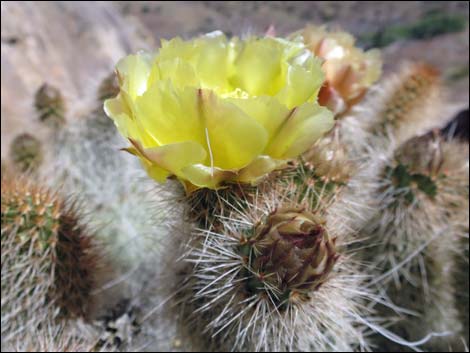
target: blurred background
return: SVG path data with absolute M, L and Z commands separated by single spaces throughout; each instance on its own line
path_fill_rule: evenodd
M 238 1 L 170 1 L 60 2 L 1 2 L 1 161 L 7 161 L 11 140 L 22 133 L 30 133 L 40 138 L 47 135 L 34 110 L 34 96 L 40 86 L 47 83 L 59 88 L 68 105 L 66 119 L 75 119 L 96 102 L 96 90 L 102 80 L 111 73 L 117 60 L 128 53 L 157 47 L 161 38 L 181 37 L 186 38 L 220 29 L 229 35 L 261 34 L 273 25 L 277 35 L 283 35 L 299 29 L 309 23 L 324 24 L 351 32 L 363 48 L 379 47 L 383 50 L 384 76 L 396 70 L 405 61 L 424 61 L 438 67 L 446 83 L 453 114 L 461 116 L 459 131 L 468 136 L 469 64 L 469 3 L 465 1 L 360 2 L 356 1 L 343 2 L 261 1 L 242 2 Z

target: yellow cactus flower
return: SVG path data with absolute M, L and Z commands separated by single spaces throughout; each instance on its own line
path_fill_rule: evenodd
M 300 36 L 307 47 L 317 56 L 324 60 L 322 67 L 326 75 L 325 84 L 322 88 L 319 94 L 319 103 L 330 108 L 336 114 L 340 114 L 346 111 L 360 100 L 366 92 L 369 87 L 378 80 L 381 75 L 382 67 L 382 63 L 379 49 L 369 50 L 365 52 L 355 46 L 355 40 L 353 36 L 348 33 L 339 31 L 333 32 L 327 31 L 324 26 L 320 27 L 309 25 L 302 30 L 293 34 L 291 38 L 296 38 Z
M 116 67 L 121 92 L 114 98 L 105 101 L 105 111 L 114 121 L 118 129 L 132 144 L 127 150 L 140 158 L 150 176 L 160 182 L 164 182 L 168 176 L 176 176 L 190 192 L 203 187 L 217 189 L 227 182 L 241 182 L 254 183 L 261 177 L 302 153 L 333 126 L 332 113 L 316 103 L 318 93 L 323 82 L 323 77 L 320 61 L 309 52 L 302 43 L 267 37 L 242 40 L 238 38 L 228 39 L 219 31 L 188 41 L 177 38 L 162 42 L 161 48 L 154 54 L 141 53 L 124 57 Z

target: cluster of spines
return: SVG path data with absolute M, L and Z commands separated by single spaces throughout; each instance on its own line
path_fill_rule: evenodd
M 469 312 L 470 308 L 469 301 L 470 290 L 469 283 L 469 246 L 468 229 L 467 232 L 467 236 L 463 236 L 460 240 L 460 245 L 464 250 L 461 256 L 457 256 L 457 265 L 455 269 L 455 274 L 453 284 L 455 288 L 457 310 L 463 326 L 462 329 L 462 336 L 467 345 L 469 344 L 469 334 L 470 330 L 469 325 Z

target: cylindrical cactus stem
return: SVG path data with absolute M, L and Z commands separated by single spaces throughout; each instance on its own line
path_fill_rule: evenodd
M 40 328 L 30 327 L 20 334 L 13 336 L 11 340 L 5 341 L 2 340 L 2 352 L 102 352 L 106 351 L 109 352 L 112 350 L 103 350 L 98 348 L 96 342 L 96 333 L 91 326 L 81 323 L 77 325 L 71 322 L 63 325 L 58 325 L 53 322 L 47 322 L 42 324 Z
M 397 128 L 404 124 L 410 129 L 410 125 L 424 120 L 428 118 L 424 116 L 418 116 L 416 109 L 428 104 L 430 99 L 436 98 L 439 92 L 439 74 L 437 70 L 429 65 L 421 64 L 414 64 L 401 72 L 394 88 L 390 95 L 386 101 L 384 106 L 380 113 L 382 120 L 382 127 L 389 125 Z M 419 133 L 419 131 L 414 131 L 414 133 Z
M 212 213 L 207 222 L 201 222 L 185 247 L 182 259 L 189 265 L 180 269 L 181 281 L 177 285 L 176 301 L 187 332 L 203 333 L 207 339 L 205 344 L 215 349 L 242 351 L 308 351 L 349 350 L 367 346 L 363 333 L 367 328 L 359 318 L 364 299 L 369 293 L 361 288 L 365 276 L 361 276 L 359 266 L 349 255 L 344 253 L 344 239 L 336 239 L 335 231 L 327 224 L 324 206 L 312 212 L 310 202 L 294 180 L 296 176 L 291 170 L 286 170 L 287 177 L 280 172 L 275 181 L 268 179 L 254 187 L 243 188 L 236 198 L 232 192 L 231 199 L 219 194 L 220 201 L 224 208 L 216 208 L 216 214 Z
M 53 86 L 45 83 L 36 92 L 34 104 L 38 114 L 38 119 L 50 127 L 54 129 L 58 128 L 64 125 L 66 121 L 65 116 L 65 102 L 60 90 Z
M 444 127 L 447 122 L 446 116 L 450 116 L 444 103 L 445 93 L 438 71 L 432 66 L 422 63 L 410 63 L 402 66 L 398 73 L 391 74 L 384 78 L 383 82 L 369 94 L 363 102 L 354 108 L 350 115 L 344 122 L 344 128 L 349 132 L 345 135 L 348 145 L 356 146 L 360 149 L 368 148 L 368 145 L 376 143 L 375 138 L 379 141 L 385 136 L 390 136 L 399 144 L 403 143 L 412 137 L 424 134 L 434 128 Z
M 88 231 L 81 223 L 75 206 L 47 189 L 37 185 L 24 177 L 2 179 L 1 192 L 1 232 L 2 246 L 1 255 L 2 279 L 1 283 L 2 293 L 2 336 L 28 327 L 39 327 L 43 321 L 58 318 L 87 317 L 92 300 L 91 292 L 94 288 L 98 275 L 100 259 L 99 254 Z
M 432 338 L 427 343 L 428 347 L 446 349 L 456 341 L 461 329 L 454 297 L 455 288 L 452 279 L 454 271 L 454 258 L 460 252 L 459 241 L 463 228 L 468 228 L 468 217 L 457 217 L 462 213 L 468 213 L 468 145 L 452 141 L 446 141 L 433 132 L 425 135 L 411 139 L 397 149 L 391 159 L 385 163 L 374 192 L 376 213 L 370 220 L 363 231 L 367 244 L 364 251 L 364 259 L 376 269 L 376 282 L 384 289 L 394 304 L 411 311 L 419 317 L 403 315 L 393 329 L 408 340 L 417 341 L 429 334 L 446 333 L 446 338 Z M 386 315 L 397 315 L 389 312 L 385 310 Z
M 24 133 L 19 135 L 12 141 L 10 149 L 10 157 L 15 167 L 19 172 L 33 172 L 37 171 L 43 160 L 43 148 L 41 142 L 36 138 L 28 133 Z

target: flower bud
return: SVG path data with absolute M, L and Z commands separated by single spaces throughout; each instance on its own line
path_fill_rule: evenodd
M 35 98 L 35 106 L 39 114 L 39 120 L 54 128 L 62 126 L 65 122 L 65 106 L 62 94 L 58 89 L 46 83 L 41 86 L 36 93 Z
M 252 270 L 259 274 L 258 279 L 283 294 L 293 291 L 302 292 L 315 291 L 325 282 L 339 256 L 336 251 L 335 239 L 331 239 L 325 227 L 325 221 L 319 216 L 301 209 L 291 208 L 277 209 L 267 217 L 265 221 L 259 224 L 256 228 L 253 240 L 254 258 L 251 263 Z

